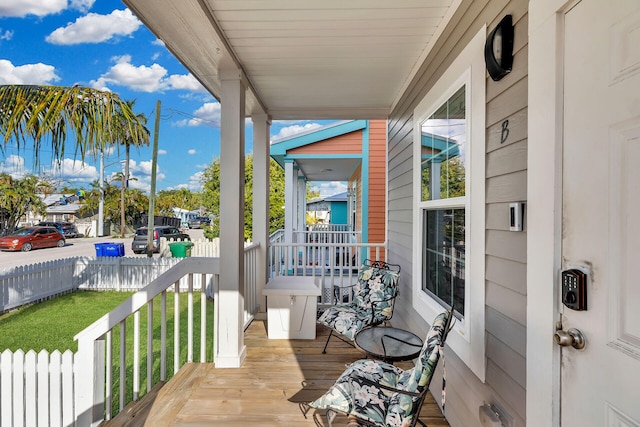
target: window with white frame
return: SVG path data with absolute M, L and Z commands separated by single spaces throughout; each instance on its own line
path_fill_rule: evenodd
M 449 307 L 453 306 L 459 315 L 464 313 L 465 295 L 465 243 L 467 239 L 465 215 L 468 202 L 466 195 L 466 158 L 465 153 L 467 134 L 466 84 L 463 84 L 421 124 L 420 146 L 421 154 L 421 192 L 420 215 L 422 219 L 422 267 L 422 290 L 443 305 Z
M 439 312 L 454 306 L 457 318 L 453 333 L 449 335 L 448 344 L 480 379 L 484 381 L 485 369 L 484 340 L 485 283 L 484 272 L 485 185 L 485 85 L 486 77 L 482 52 L 486 33 L 484 28 L 472 40 L 433 87 L 414 111 L 414 232 L 413 271 L 414 275 L 413 298 L 414 308 L 430 323 Z

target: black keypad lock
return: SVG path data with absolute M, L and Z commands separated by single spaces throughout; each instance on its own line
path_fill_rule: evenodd
M 561 274 L 562 286 L 562 302 L 567 307 L 574 310 L 587 310 L 587 275 L 583 271 L 576 269 L 563 270 Z

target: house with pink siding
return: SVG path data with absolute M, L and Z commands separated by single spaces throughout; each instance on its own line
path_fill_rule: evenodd
M 385 241 L 386 177 L 386 145 L 385 122 L 381 120 L 352 120 L 338 122 L 321 128 L 272 142 L 270 149 L 270 155 L 285 171 L 285 187 L 294 190 L 285 194 L 285 234 L 306 230 L 305 216 L 307 200 L 303 197 L 298 198 L 297 194 L 306 194 L 306 186 L 308 182 L 344 182 L 347 186 L 347 210 L 344 223 L 360 243 L 381 243 Z M 296 241 L 291 237 L 290 242 Z

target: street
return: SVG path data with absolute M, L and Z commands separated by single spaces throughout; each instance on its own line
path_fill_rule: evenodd
M 97 238 L 81 238 L 67 239 L 64 247 L 60 248 L 56 247 L 41 249 L 36 249 L 29 252 L 0 252 L 0 270 L 5 268 L 38 263 L 53 260 L 81 256 L 96 256 L 94 243 L 124 243 L 125 253 L 125 257 L 146 257 L 146 254 L 134 254 L 131 250 L 132 237 L 120 238 L 113 238 L 108 236 Z M 203 229 L 192 229 L 187 231 L 192 240 L 199 240 L 204 238 Z M 157 257 L 158 253 L 153 255 Z

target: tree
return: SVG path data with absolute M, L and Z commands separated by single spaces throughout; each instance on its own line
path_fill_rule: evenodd
M 41 144 L 45 141 L 50 141 L 54 158 L 61 160 L 65 155 L 65 147 L 69 130 L 75 135 L 75 154 L 79 154 L 83 161 L 87 153 L 99 153 L 114 142 L 116 135 L 123 135 L 125 128 L 131 143 L 137 144 L 149 139 L 144 125 L 132 110 L 130 105 L 122 101 L 117 94 L 79 86 L 70 87 L 27 85 L 0 85 L 0 133 L 3 137 L 4 146 L 13 139 L 21 150 L 25 145 L 33 143 L 35 162 L 35 167 L 39 165 Z
M 122 191 L 121 185 L 115 185 L 109 182 L 105 182 L 104 189 L 104 200 L 105 220 L 117 223 L 121 223 L 122 213 L 122 194 L 124 197 L 124 211 L 125 225 L 135 226 L 137 222 L 146 211 L 148 207 L 148 196 L 138 189 L 125 188 L 124 195 Z M 91 189 L 85 193 L 85 201 L 77 213 L 82 216 L 92 216 L 97 214 L 99 207 L 100 194 L 99 183 L 97 180 L 91 183 Z M 120 172 L 118 177 L 121 183 L 122 172 Z
M 464 164 L 460 157 L 454 157 L 440 164 L 440 194 L 437 198 L 449 198 L 463 196 L 465 195 L 465 173 Z M 430 200 L 431 180 L 430 161 L 427 168 L 423 164 L 422 173 L 422 201 Z
M 179 208 L 187 210 L 193 210 L 198 209 L 201 205 L 201 196 L 199 193 L 195 193 L 185 188 L 179 188 L 181 189 L 167 190 L 161 190 L 156 197 L 155 210 L 161 215 L 170 216 L 174 215 L 174 208 Z
M 28 175 L 21 179 L 16 179 L 7 174 L 3 173 L 0 176 L 0 217 L 2 221 L 2 229 L 12 232 L 16 227 L 21 218 L 29 211 L 42 215 L 46 215 L 46 207 L 42 200 L 38 197 L 37 192 L 39 181 L 37 177 L 33 175 Z
M 219 237 L 220 189 L 220 159 L 216 158 L 203 172 L 202 184 L 203 182 L 202 205 L 213 213 L 211 226 L 205 228 L 205 235 L 208 239 Z M 269 214 L 269 230 L 273 232 L 284 227 L 284 170 L 271 158 L 270 165 L 269 201 L 270 205 Z M 245 240 L 251 240 L 253 219 L 252 214 L 253 192 L 253 156 L 250 154 L 245 157 L 245 218 L 244 234 Z
M 114 142 L 125 146 L 125 155 L 124 184 L 124 188 L 129 188 L 130 171 L 129 173 L 130 151 L 132 145 L 139 147 L 142 145 L 149 145 L 149 138 L 150 132 L 146 126 L 148 119 L 144 114 L 136 114 L 135 116 L 142 128 L 142 139 L 135 138 L 129 125 L 129 119 L 126 111 L 123 111 L 122 107 L 118 106 L 116 110 L 115 119 L 116 123 L 117 123 L 116 134 L 114 138 Z M 132 111 L 135 104 L 136 100 L 128 100 L 123 103 Z

